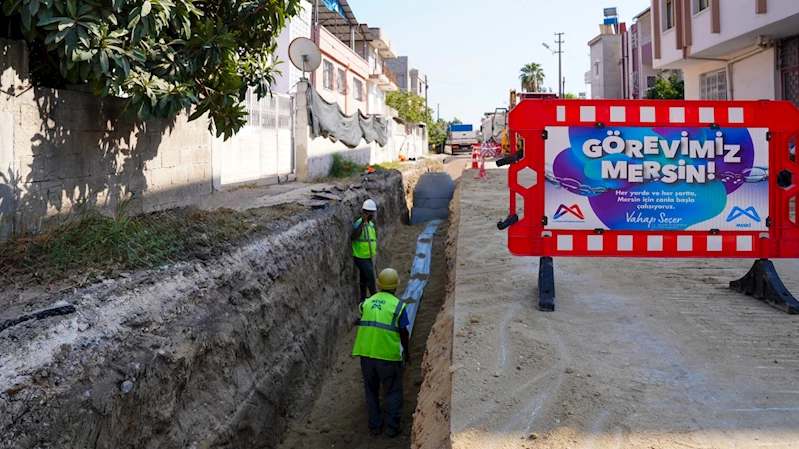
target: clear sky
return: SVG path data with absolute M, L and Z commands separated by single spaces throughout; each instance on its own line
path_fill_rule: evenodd
M 429 106 L 435 110 L 440 103 L 440 117 L 447 120 L 457 117 L 464 122 L 478 125 L 483 113 L 506 106 L 511 88 L 519 88 L 519 70 L 525 63 L 534 62 L 542 64 L 546 76 L 545 85 L 557 93 L 558 58 L 541 45 L 545 42 L 557 49 L 555 32 L 565 32 L 562 59 L 567 93 L 590 92 L 590 86 L 584 85 L 584 73 L 590 69 L 590 62 L 588 42 L 599 34 L 599 25 L 603 20 L 603 7 L 618 7 L 619 19 L 631 25 L 633 17 L 649 7 L 650 0 L 403 0 L 396 1 L 375 0 L 347 0 L 358 22 L 384 29 L 399 56 L 408 56 L 411 65 L 429 76 Z

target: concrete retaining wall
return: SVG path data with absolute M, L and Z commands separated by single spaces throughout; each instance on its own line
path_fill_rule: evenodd
M 15 227 L 24 229 L 39 222 L 44 217 L 69 210 L 77 202 L 84 201 L 112 212 L 118 201 L 131 193 L 144 193 L 143 201 L 137 205 L 147 211 L 173 207 L 190 203 L 212 192 L 212 156 L 207 121 L 201 119 L 188 123 L 186 111 L 171 121 L 129 122 L 123 118 L 122 101 L 118 99 L 102 99 L 87 93 L 31 87 L 28 77 L 27 48 L 23 42 L 0 39 L 0 225 L 5 232 Z

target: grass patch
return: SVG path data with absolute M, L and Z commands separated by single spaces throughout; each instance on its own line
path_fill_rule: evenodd
M 344 157 L 337 153 L 332 155 L 332 164 L 329 173 L 329 178 L 340 179 L 347 178 L 363 172 L 367 167 Z
M 249 183 L 245 184 L 239 185 L 229 189 L 226 190 L 229 192 L 233 192 L 241 190 L 252 189 L 259 189 L 259 185 L 256 183 Z
M 399 162 L 392 161 L 379 164 L 367 165 L 363 165 L 343 157 L 341 154 L 335 153 L 332 157 L 332 164 L 328 176 L 316 182 L 326 182 L 348 178 L 367 171 L 371 168 L 375 172 L 379 173 L 394 170 L 400 170 L 402 166 Z
M 190 208 L 186 208 L 135 216 L 128 213 L 126 202 L 113 216 L 104 215 L 96 210 L 82 207 L 61 222 L 41 231 L 12 235 L 7 241 L 0 243 L 0 272 L 21 275 L 29 281 L 46 282 L 69 278 L 79 285 L 86 285 L 118 272 L 150 268 L 208 254 L 214 249 L 225 246 L 248 235 L 265 231 L 269 222 L 307 209 L 294 203 L 252 211 L 238 212 L 226 208 L 211 212 Z
M 401 170 L 402 166 L 401 162 L 394 161 L 391 161 L 373 165 L 376 171 L 381 171 L 383 172 L 393 170 Z

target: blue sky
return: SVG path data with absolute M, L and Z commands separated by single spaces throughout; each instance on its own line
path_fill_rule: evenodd
M 429 106 L 435 110 L 440 103 L 440 117 L 449 120 L 456 116 L 465 123 L 477 124 L 484 113 L 506 105 L 511 88 L 519 88 L 519 69 L 529 61 L 543 64 L 546 77 L 545 85 L 557 93 L 558 58 L 542 46 L 542 41 L 556 49 L 554 32 L 564 32 L 563 74 L 566 79 L 566 93 L 590 92 L 590 86 L 584 85 L 584 73 L 590 69 L 588 41 L 597 36 L 605 7 L 617 7 L 621 21 L 631 24 L 633 18 L 649 6 L 649 0 L 405 0 L 396 1 L 375 0 L 347 0 L 357 20 L 370 26 L 384 28 L 398 55 L 408 55 L 412 66 L 429 76 Z

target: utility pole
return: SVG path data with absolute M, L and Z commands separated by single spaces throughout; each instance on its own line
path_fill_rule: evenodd
M 557 35 L 559 39 L 554 42 L 558 44 L 558 59 L 559 69 L 558 71 L 559 75 L 558 80 L 559 78 L 559 98 L 563 98 L 564 83 L 562 76 L 562 44 L 566 42 L 562 40 L 562 36 L 566 33 L 561 32 L 559 33 L 555 33 L 556 37 Z
M 425 124 L 427 127 L 429 123 L 429 119 L 428 98 L 428 84 L 427 77 L 425 74 L 425 116 L 426 122 L 425 120 Z
M 437 106 L 437 122 L 440 121 L 440 103 L 438 103 Z
M 564 98 L 565 96 L 565 77 L 563 77 L 562 84 L 562 91 Z

